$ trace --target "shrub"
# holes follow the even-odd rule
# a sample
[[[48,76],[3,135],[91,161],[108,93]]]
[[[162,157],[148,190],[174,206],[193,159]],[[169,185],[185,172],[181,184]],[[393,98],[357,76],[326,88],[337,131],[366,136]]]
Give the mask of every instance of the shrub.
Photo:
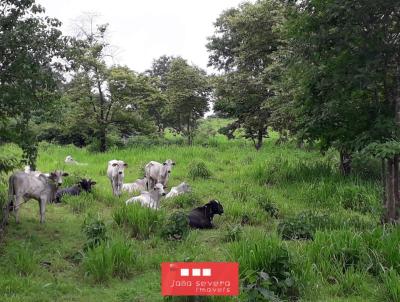
[[[107,238],[106,231],[107,233],[106,227],[103,221],[98,217],[96,218],[91,216],[87,216],[82,227],[82,229],[86,236],[87,240],[87,242],[85,246],[85,249],[94,247],[100,245],[100,243],[107,240]]]
[[[338,192],[340,201],[344,209],[348,209],[360,212],[364,214],[369,212],[373,212],[374,208],[376,208],[378,204],[378,200],[377,196],[373,193],[367,192],[364,188],[357,186],[347,186],[339,189]]]
[[[224,241],[227,242],[231,242],[240,240],[243,232],[243,229],[241,225],[239,224],[234,224],[236,225],[231,225],[227,226],[227,228],[224,234]]]
[[[251,186],[249,183],[241,182],[240,183],[234,186],[231,190],[232,196],[240,202],[246,202],[250,199],[248,198],[252,198],[252,191]]]
[[[178,212],[171,214],[171,215],[168,219],[164,225],[162,229],[161,235],[164,239],[171,240],[179,240],[185,238],[189,231],[189,223],[187,215],[183,212]]]
[[[116,209],[113,214],[114,221],[120,226],[124,226],[128,228],[133,236],[139,239],[146,239],[150,237],[150,235],[155,233],[162,226],[164,219],[164,211],[159,211],[145,207],[143,207],[139,204],[135,203],[127,206],[123,206]]]
[[[197,178],[201,178],[206,179],[211,177],[211,173],[204,162],[192,162],[189,167],[189,171],[188,176],[189,177],[194,180]]]
[[[328,215],[320,213],[316,213],[309,211],[305,212],[302,212],[295,216],[287,218],[279,223],[278,228],[278,233],[281,235],[282,239],[289,240],[311,240],[314,238],[314,234],[317,229],[329,228],[331,219]]]
[[[274,203],[270,200],[268,196],[261,196],[263,197],[259,197],[258,202],[261,208],[268,213],[271,217],[276,218],[280,217],[279,216],[279,210],[275,203]]]
[[[249,233],[244,239],[231,243],[229,249],[229,257],[232,261],[236,261],[240,263],[240,275],[245,287],[252,284],[256,283],[260,272],[266,273],[268,277],[267,289],[271,291],[275,294],[282,297],[291,297],[297,295],[297,290],[296,281],[292,273],[290,260],[288,250],[277,237],[268,237],[262,232],[254,232],[250,235]]]

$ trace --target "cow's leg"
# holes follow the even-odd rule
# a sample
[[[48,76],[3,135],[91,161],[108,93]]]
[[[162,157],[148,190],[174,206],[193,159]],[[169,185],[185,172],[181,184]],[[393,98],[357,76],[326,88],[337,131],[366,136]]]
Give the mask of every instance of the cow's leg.
[[[19,207],[23,202],[24,200],[22,196],[15,196],[14,207],[15,218],[17,225],[19,222]]]
[[[39,202],[40,216],[40,223],[44,223],[45,221],[45,208],[47,200],[46,198],[40,198]]]

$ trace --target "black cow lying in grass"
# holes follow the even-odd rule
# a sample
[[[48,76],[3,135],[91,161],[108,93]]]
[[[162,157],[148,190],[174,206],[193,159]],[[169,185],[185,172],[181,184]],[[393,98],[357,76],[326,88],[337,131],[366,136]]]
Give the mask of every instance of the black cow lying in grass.
[[[212,200],[203,206],[194,209],[190,212],[188,216],[189,218],[189,225],[193,228],[205,229],[208,228],[213,228],[212,219],[213,221],[213,216],[217,214],[219,215],[223,214],[223,207],[218,200]]]
[[[83,191],[88,192],[90,193],[93,185],[97,184],[96,183],[90,179],[89,180],[85,179],[81,179],[77,184],[71,187],[62,189],[59,189],[56,194],[56,198],[55,203],[60,203],[63,195],[71,195],[75,196],[78,195]]]

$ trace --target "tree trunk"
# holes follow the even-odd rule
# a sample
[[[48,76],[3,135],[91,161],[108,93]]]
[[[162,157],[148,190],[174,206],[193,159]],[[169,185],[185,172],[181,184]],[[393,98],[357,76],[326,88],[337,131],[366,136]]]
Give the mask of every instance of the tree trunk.
[[[351,153],[348,152],[344,150],[341,150],[340,153],[340,171],[343,176],[347,176],[350,175],[351,171],[351,166],[352,160]]]
[[[106,131],[105,127],[103,127],[100,129],[99,140],[100,144],[99,148],[100,150],[98,151],[102,152],[106,152],[107,148],[106,141]]]
[[[257,135],[257,141],[255,145],[255,147],[257,151],[261,149],[263,141],[263,130],[261,129],[259,129]]]
[[[382,218],[382,223],[397,223],[399,218],[398,208],[400,204],[399,191],[399,170],[398,172],[399,164],[399,155],[392,158],[386,159],[385,164],[385,172],[384,179],[385,183],[384,200],[384,210]]]

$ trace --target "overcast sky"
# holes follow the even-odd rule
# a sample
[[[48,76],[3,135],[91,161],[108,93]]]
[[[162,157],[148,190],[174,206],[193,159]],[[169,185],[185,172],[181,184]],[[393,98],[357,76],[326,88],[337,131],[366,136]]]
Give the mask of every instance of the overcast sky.
[[[101,16],[100,23],[109,23],[111,44],[118,47],[116,63],[126,65],[136,71],[141,72],[151,67],[152,60],[164,54],[177,56],[178,55],[203,68],[207,68],[208,55],[205,45],[207,41],[207,37],[212,35],[214,31],[213,23],[223,10],[236,6],[244,0],[35,0],[46,8],[46,14],[63,22],[63,33],[72,34],[72,21],[86,12],[95,12]]]

